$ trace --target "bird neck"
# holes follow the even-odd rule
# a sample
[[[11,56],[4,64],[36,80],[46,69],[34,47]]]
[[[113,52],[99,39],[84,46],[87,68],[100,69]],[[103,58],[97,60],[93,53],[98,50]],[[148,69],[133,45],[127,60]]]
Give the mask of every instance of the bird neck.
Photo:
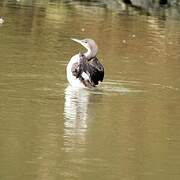
[[[97,52],[97,48],[94,49],[90,50],[92,49],[87,49],[89,50],[85,53],[84,54],[87,59],[90,59],[96,56]]]

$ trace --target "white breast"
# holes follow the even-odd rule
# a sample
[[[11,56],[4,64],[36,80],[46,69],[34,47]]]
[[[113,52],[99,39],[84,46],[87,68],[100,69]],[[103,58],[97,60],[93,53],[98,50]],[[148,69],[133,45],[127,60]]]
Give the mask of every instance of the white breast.
[[[73,56],[70,60],[68,64],[66,69],[68,82],[74,87],[85,87],[81,81],[77,78],[74,76],[73,77],[72,70],[71,72],[72,66],[73,64],[78,62],[79,60],[79,54],[77,54]]]

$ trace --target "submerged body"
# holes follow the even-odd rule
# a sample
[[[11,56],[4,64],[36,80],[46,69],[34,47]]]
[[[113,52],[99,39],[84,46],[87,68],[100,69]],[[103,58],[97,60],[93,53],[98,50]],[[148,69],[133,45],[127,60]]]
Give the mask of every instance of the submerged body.
[[[74,55],[70,60],[70,61],[67,66],[67,78],[70,84],[75,87],[87,87],[89,88],[94,87],[98,85],[100,80],[102,83],[104,76],[104,69],[102,65],[99,61],[96,56],[98,50],[97,46],[93,40],[91,39],[85,39],[83,40],[71,39],[83,45],[87,50],[87,52],[83,54],[81,53]]]

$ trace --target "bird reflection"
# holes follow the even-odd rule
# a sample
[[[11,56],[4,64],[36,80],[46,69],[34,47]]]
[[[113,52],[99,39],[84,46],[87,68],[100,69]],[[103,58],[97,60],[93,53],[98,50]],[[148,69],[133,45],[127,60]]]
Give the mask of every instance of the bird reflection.
[[[65,90],[65,95],[64,114],[64,132],[65,144],[64,144],[66,151],[70,151],[76,148],[77,145],[82,145],[84,144],[86,139],[85,139],[87,128],[88,107],[90,92],[86,89],[81,89],[70,86],[68,86]]]

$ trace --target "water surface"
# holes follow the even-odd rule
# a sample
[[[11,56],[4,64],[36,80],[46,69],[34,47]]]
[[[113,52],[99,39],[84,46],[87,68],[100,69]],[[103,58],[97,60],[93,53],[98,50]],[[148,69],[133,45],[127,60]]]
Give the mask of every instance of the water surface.
[[[172,18],[164,19],[158,16],[131,15],[131,13],[108,10],[103,5],[96,2],[62,1],[28,1],[24,0],[16,1],[6,1],[0,0],[0,16],[4,16],[5,22],[0,27],[0,157],[0,179],[7,180],[18,180],[22,179],[31,180],[52,180],[56,179],[71,180],[90,180],[94,179],[101,180],[134,180],[138,179],[148,180],[152,179],[165,180],[179,180],[180,176],[180,140],[180,111],[180,64],[179,60],[180,38],[180,22]],[[71,41],[70,37],[79,38],[90,37],[96,41],[99,47],[99,58],[105,67],[105,80],[96,90],[77,90],[68,85],[65,72],[66,66],[71,56],[83,50],[79,45]]]

